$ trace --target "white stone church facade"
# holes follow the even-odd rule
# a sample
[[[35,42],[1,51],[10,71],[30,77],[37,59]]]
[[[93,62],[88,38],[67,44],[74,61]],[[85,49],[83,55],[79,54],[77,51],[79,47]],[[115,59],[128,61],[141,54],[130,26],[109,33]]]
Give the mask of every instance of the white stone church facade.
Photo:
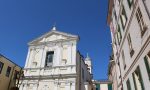
[[[19,90],[93,90],[92,79],[92,68],[91,59],[88,57],[84,59],[84,57],[77,50],[77,42],[79,41],[79,37],[76,35],[74,35],[62,32],[56,30],[56,27],[53,27],[52,30],[38,38],[30,42],[29,41],[29,46],[28,53],[24,69],[24,77],[22,81],[20,82],[20,86]]]

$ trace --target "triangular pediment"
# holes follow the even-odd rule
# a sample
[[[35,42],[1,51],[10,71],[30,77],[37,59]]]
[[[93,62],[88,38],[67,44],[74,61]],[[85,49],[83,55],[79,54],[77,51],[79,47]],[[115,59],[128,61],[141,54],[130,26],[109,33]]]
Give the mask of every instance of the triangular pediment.
[[[78,40],[79,39],[77,35],[74,35],[62,32],[58,31],[54,30],[56,31],[53,30],[49,32],[41,36],[42,37],[37,38],[34,40],[30,42],[29,41],[29,45],[42,43],[46,42],[50,42],[62,40],[73,40],[71,39]]]

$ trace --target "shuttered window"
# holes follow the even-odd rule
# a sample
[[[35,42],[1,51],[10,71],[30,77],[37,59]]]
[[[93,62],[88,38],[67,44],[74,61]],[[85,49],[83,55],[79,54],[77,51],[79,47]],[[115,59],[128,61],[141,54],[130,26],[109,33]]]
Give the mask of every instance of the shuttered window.
[[[146,68],[149,80],[150,80],[150,52],[144,57],[144,61]]]
[[[127,17],[126,12],[124,6],[122,6],[122,12],[120,16],[121,21],[123,29],[124,29],[127,22]]]
[[[141,37],[142,37],[147,29],[147,27],[144,21],[142,13],[139,7],[138,7],[136,12],[136,16],[138,23],[140,27],[141,33]]]
[[[135,90],[145,90],[144,87],[143,78],[142,80],[141,72],[139,67],[139,65],[133,73],[132,73],[134,84]]]
[[[127,90],[131,90],[131,86],[129,78],[126,83],[127,87]]]

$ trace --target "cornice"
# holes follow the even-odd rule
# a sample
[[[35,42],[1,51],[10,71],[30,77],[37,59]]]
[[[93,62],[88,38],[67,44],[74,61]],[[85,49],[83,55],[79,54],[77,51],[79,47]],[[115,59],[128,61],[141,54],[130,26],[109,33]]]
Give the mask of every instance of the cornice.
[[[25,68],[22,70],[32,70],[45,69],[45,70],[48,69],[53,69],[57,68],[70,67],[76,67],[76,65],[64,65],[66,66],[62,65],[60,66],[55,66],[49,67],[45,67],[33,68]]]
[[[53,44],[51,45],[55,44],[54,45],[61,43],[76,42],[76,38],[73,38],[69,39],[61,39],[53,41],[49,41],[43,42],[33,43],[28,46],[35,46],[46,45]]]
[[[50,79],[55,79],[68,78],[76,78],[77,76],[77,74],[75,73],[73,74],[58,74],[50,75],[46,75],[40,76],[42,75],[32,76],[26,76],[22,79],[25,80],[32,80],[43,79],[47,79],[45,80]]]

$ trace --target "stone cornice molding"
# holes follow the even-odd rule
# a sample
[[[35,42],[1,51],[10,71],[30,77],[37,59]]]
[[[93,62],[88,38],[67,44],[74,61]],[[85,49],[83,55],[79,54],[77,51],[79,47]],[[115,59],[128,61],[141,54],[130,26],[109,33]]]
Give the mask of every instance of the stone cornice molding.
[[[22,79],[25,80],[30,80],[43,79],[56,79],[69,78],[76,78],[77,76],[77,74],[73,73],[75,74],[60,74],[50,75],[46,75],[40,76],[42,75],[32,76],[26,76]]]
[[[68,45],[72,44],[76,44],[76,39],[68,39],[66,40],[62,39],[60,40],[50,41],[37,43],[31,44],[30,43],[30,47],[33,46],[38,47],[39,46],[43,46],[47,45],[54,46],[61,44],[67,45],[70,44]]]
[[[46,67],[33,68],[25,68],[22,70],[31,70],[44,69],[51,69],[58,68],[71,67],[76,67],[76,65],[61,65],[63,66],[58,66]]]

